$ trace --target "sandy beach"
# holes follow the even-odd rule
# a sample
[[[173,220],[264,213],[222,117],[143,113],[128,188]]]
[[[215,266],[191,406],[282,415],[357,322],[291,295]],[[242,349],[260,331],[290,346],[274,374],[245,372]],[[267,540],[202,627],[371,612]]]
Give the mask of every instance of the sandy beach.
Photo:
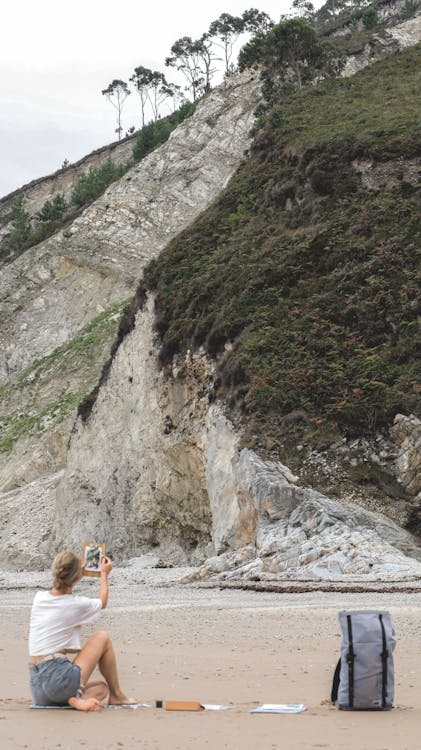
[[[37,587],[48,587],[48,574],[0,574],[2,592],[0,608],[1,636],[0,747],[46,750],[82,747],[88,750],[118,750],[125,747],[152,750],[191,750],[303,748],[339,748],[358,750],[419,750],[421,718],[421,594],[393,593],[348,594],[319,592],[296,594],[280,594],[187,586],[175,582],[180,571],[121,569],[113,571],[109,604],[97,627],[110,631],[118,656],[122,684],[127,693],[152,707],[133,710],[109,709],[97,714],[84,714],[74,711],[30,711],[27,662],[27,632],[31,602]],[[340,712],[329,703],[331,676],[339,653],[340,639],[337,611],[341,609],[384,608],[391,612],[398,639],[395,661],[396,690],[394,711],[382,713]],[[233,706],[229,711],[190,713],[176,713],[154,708],[156,699],[187,699]],[[250,709],[261,703],[304,703],[308,710],[301,715],[252,715]],[[78,591],[95,597],[97,581],[82,582]]]

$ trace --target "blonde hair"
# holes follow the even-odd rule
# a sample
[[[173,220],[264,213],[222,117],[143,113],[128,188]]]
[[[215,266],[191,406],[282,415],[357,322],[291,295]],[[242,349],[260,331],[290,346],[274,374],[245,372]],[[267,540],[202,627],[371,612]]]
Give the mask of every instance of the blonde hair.
[[[55,557],[52,568],[53,582],[53,587],[60,591],[68,588],[74,585],[79,579],[82,573],[83,567],[82,561],[80,557],[74,553],[66,550],[60,553]]]

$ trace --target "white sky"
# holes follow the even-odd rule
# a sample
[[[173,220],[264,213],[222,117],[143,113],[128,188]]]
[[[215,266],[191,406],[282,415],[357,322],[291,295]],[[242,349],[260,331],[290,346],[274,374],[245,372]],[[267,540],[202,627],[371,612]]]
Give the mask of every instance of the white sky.
[[[139,0],[28,0],[12,0],[2,4],[0,48],[0,197],[30,181],[60,168],[64,160],[76,161],[92,150],[115,140],[116,112],[101,92],[115,78],[127,81],[136,66],[141,65],[163,71],[169,80],[176,80],[175,70],[164,66],[174,40],[186,35],[197,39],[223,11],[240,16],[245,9],[255,7],[268,13],[275,22],[289,9],[293,0],[213,0],[212,4],[190,0],[153,0],[145,3]],[[127,100],[123,112],[124,132],[132,125],[140,126],[140,107],[137,93],[132,93]]]

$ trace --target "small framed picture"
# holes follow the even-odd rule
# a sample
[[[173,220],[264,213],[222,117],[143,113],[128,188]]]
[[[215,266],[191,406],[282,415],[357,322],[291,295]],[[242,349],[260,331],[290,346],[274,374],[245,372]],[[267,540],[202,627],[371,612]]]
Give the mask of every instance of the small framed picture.
[[[83,576],[100,577],[101,571],[101,561],[103,556],[105,556],[105,544],[101,543],[85,542],[83,545],[82,559],[84,560]]]

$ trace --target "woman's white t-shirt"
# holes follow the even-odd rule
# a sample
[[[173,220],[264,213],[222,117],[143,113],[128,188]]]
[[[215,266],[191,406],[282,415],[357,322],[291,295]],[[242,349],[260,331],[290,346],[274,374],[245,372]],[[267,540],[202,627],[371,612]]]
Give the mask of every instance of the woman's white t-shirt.
[[[80,627],[85,624],[95,622],[99,616],[103,605],[99,598],[92,599],[87,597],[70,594],[62,595],[54,595],[47,591],[39,591],[35,595],[31,611],[29,641],[29,656],[35,656],[51,654],[67,649],[72,650],[77,650],[81,649],[80,640]]]

